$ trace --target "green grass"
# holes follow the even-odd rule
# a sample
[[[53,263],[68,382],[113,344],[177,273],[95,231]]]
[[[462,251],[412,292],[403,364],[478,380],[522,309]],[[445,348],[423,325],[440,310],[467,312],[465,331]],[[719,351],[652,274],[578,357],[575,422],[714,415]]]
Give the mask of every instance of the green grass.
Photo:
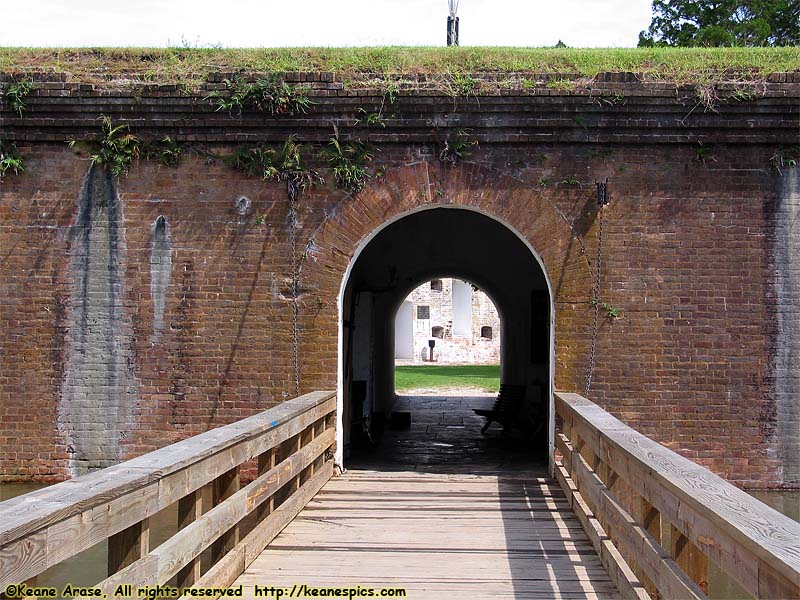
[[[348,48],[249,48],[245,49],[181,48],[0,48],[0,72],[15,73],[38,71],[69,73],[70,80],[87,83],[118,82],[158,82],[190,85],[201,81],[210,72],[241,70],[259,72],[312,71],[334,71],[338,80],[351,84],[377,77],[424,74],[439,74],[457,77],[467,73],[571,73],[591,78],[600,72],[631,71],[650,79],[674,82],[703,83],[725,80],[758,80],[771,72],[800,71],[800,49],[796,47],[752,48],[634,48],[578,49],[487,47],[352,47]]]
[[[500,383],[500,365],[467,365],[463,366],[455,365],[426,365],[424,366],[395,366],[395,391],[400,392],[411,389],[431,388],[467,387],[480,389],[489,392],[498,392]]]

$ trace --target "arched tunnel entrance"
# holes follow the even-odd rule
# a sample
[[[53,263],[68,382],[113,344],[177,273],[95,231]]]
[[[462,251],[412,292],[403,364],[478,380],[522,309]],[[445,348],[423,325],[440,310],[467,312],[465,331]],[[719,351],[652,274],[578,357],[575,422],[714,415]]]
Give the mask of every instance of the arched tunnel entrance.
[[[339,460],[348,461],[350,451],[359,444],[360,438],[378,439],[396,402],[394,391],[395,315],[408,294],[421,283],[440,277],[453,277],[474,283],[487,293],[496,306],[501,318],[501,384],[524,386],[524,401],[517,406],[513,418],[516,432],[515,447],[545,461],[551,446],[552,336],[552,303],[548,281],[544,270],[530,246],[514,231],[499,221],[473,209],[438,206],[412,212],[386,224],[362,243],[351,263],[341,290],[340,365],[339,382],[340,420]]]

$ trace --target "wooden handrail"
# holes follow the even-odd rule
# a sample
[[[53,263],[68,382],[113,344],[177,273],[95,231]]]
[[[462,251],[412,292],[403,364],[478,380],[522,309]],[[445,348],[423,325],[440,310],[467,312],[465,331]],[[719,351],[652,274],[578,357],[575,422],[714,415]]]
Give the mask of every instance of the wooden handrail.
[[[577,394],[555,393],[555,407],[563,425],[556,436],[557,460],[557,477],[586,527],[598,527],[610,539],[651,596],[667,598],[706,598],[708,558],[756,598],[800,598],[800,525],[702,467],[630,428],[595,404]]]
[[[179,587],[228,585],[296,515],[334,473],[330,450],[335,441],[335,392],[312,392],[240,421],[198,435],[112,467],[80,477],[0,503],[0,592],[9,584],[30,581],[45,570],[108,538],[109,547],[109,577],[98,584],[111,598],[116,584],[162,585],[174,580]],[[178,501],[178,532],[154,550],[149,550],[149,517]],[[240,489],[239,466],[257,459],[257,479]],[[253,512],[259,522],[244,539],[239,539],[239,522]],[[200,553],[211,546],[214,565],[205,575],[200,572]],[[210,486],[213,506],[203,507],[203,487]]]

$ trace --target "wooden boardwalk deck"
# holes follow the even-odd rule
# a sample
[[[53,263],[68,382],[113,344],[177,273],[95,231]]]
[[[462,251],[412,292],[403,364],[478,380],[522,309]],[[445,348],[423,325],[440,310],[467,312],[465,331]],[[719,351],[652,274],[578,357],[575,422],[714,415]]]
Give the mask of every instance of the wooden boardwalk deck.
[[[412,599],[443,598],[460,593],[466,598],[618,598],[618,594],[555,481],[513,472],[480,475],[358,470],[331,480],[274,542],[259,556],[236,582],[244,585],[245,596],[254,597],[253,585],[343,587],[405,588]]]

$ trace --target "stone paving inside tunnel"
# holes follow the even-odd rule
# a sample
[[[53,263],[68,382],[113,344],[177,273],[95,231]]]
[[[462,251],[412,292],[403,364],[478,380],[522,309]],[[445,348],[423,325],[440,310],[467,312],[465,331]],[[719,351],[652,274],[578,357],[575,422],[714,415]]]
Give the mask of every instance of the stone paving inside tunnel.
[[[472,411],[477,408],[491,408],[497,395],[461,392],[457,395],[439,396],[399,396],[394,408],[395,412],[407,411],[411,413],[411,424],[408,428],[394,429],[388,421],[383,436],[371,446],[365,444],[353,449],[346,468],[385,470],[413,470],[444,473],[489,472],[523,468],[529,468],[544,477],[547,470],[547,459],[537,457],[530,444],[504,432],[499,424],[493,423],[485,435],[480,432],[485,420]]]

